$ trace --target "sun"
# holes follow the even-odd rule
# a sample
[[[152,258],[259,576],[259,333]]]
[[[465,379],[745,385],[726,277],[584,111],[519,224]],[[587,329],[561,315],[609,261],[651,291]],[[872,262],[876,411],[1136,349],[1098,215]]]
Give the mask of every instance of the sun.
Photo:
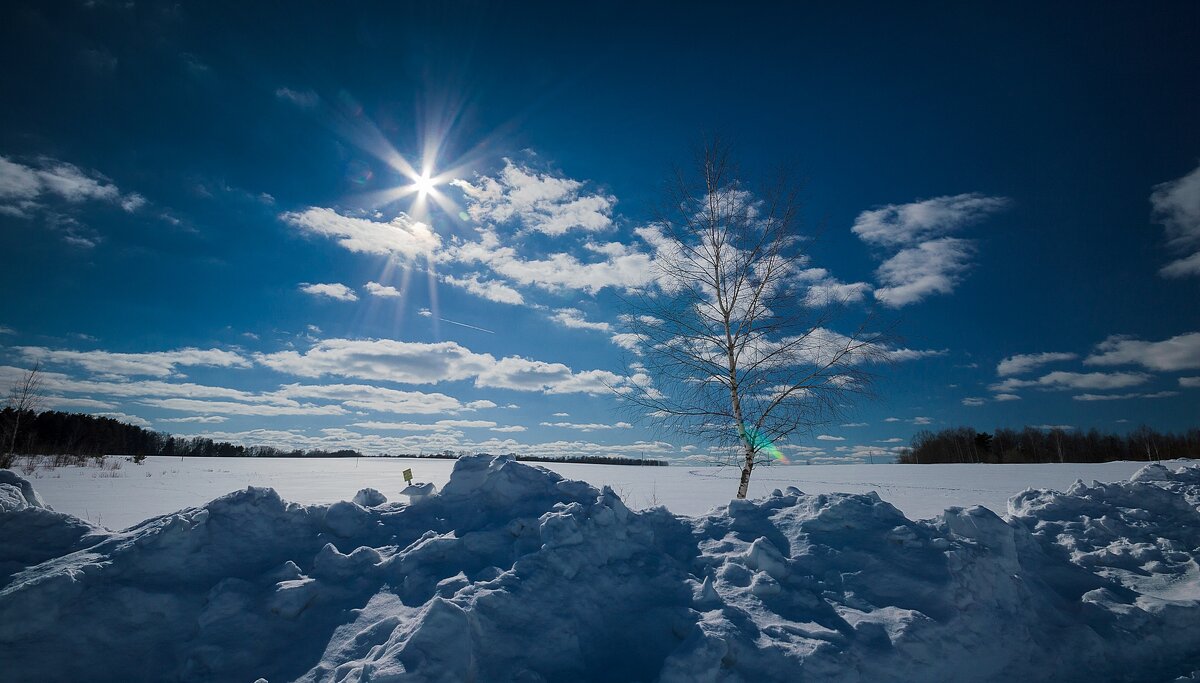
[[[412,178],[413,182],[412,186],[416,191],[419,198],[423,198],[430,193],[433,192],[437,185],[437,179],[431,176],[430,172],[426,171],[419,175]]]

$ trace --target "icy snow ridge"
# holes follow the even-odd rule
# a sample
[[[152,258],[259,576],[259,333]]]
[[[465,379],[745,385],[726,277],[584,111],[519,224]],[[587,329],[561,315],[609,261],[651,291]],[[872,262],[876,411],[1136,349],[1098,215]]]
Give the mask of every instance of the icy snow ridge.
[[[252,488],[115,533],[45,508],[25,480],[0,471],[0,678],[14,680],[163,681],[656,681],[993,681],[1013,677],[1034,681],[1169,681],[1200,669],[1200,511],[1200,468],[1145,468],[1128,482],[1074,486],[1067,493],[1028,490],[1012,499],[1007,521],[982,507],[952,508],[931,522],[912,522],[875,494],[806,495],[793,488],[688,519],[659,508],[633,513],[615,494],[504,458],[460,458],[445,489],[390,503],[378,491],[364,490],[351,502],[306,506],[283,501],[273,490]]]

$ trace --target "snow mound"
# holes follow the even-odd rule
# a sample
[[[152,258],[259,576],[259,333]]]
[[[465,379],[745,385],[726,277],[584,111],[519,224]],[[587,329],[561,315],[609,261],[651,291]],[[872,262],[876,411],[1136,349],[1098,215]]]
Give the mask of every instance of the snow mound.
[[[734,501],[699,518],[676,517],[662,507],[634,513],[616,495],[504,457],[458,459],[448,485],[398,504],[369,489],[347,502],[307,506],[286,502],[270,489],[251,488],[114,533],[30,503],[37,495],[16,475],[0,480],[0,500],[22,500],[0,508],[0,561],[12,564],[0,583],[0,661],[11,680],[165,681],[655,681],[992,681],[1015,677],[1034,681],[1189,681],[1200,664],[1200,514],[1195,506],[1200,468],[1144,470],[1128,482],[1072,486],[1066,493],[1029,490],[1013,498],[1007,520],[982,507],[949,509],[933,521],[911,521],[874,493],[805,495],[792,487],[755,501]]]

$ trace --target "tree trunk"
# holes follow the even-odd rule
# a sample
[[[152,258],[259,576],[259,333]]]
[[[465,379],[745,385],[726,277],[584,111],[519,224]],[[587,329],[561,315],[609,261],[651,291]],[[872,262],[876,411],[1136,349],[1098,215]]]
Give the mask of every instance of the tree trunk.
[[[737,496],[738,499],[745,499],[748,491],[748,485],[754,464],[755,452],[747,445],[746,449],[745,460],[743,464]]]

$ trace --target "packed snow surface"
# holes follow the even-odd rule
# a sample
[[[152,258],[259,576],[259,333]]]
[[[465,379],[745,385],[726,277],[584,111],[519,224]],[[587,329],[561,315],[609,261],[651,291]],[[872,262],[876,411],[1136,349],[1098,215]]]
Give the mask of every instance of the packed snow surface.
[[[402,472],[411,468],[417,481],[431,483],[441,489],[448,481],[455,461],[442,459],[376,458],[208,458],[148,457],[142,466],[122,458],[109,457],[106,467],[121,465],[116,471],[92,466],[39,469],[27,476],[53,508],[113,529],[125,528],[152,517],[199,505],[234,490],[253,486],[272,487],[285,499],[306,504],[338,502],[352,496],[358,489],[372,487],[391,497],[406,487]],[[1077,479],[1107,481],[1127,479],[1145,463],[1115,462],[1098,464],[973,465],[896,465],[892,464],[759,466],[750,481],[749,498],[766,497],[773,489],[794,486],[808,493],[877,493],[912,519],[932,518],[951,506],[981,505],[1003,512],[1011,495],[1031,487],[1065,489]],[[569,479],[584,480],[596,487],[610,486],[631,509],[663,505],[678,514],[694,516],[728,503],[738,490],[738,468],[677,465],[658,467],[555,463],[542,465]]]
[[[793,486],[687,518],[658,507],[634,512],[613,492],[508,459],[476,456],[459,459],[444,487],[416,487],[402,500],[385,501],[380,490],[360,490],[355,500],[307,505],[286,501],[272,489],[252,487],[115,533],[49,507],[28,480],[0,470],[0,678],[11,680],[164,681],[872,681],[1195,681],[1200,664],[1200,467],[1146,466],[1125,482],[1071,485],[1066,491],[1028,490],[1011,499],[1005,519],[982,507],[953,507],[928,521],[912,521],[875,493],[803,493]]]

